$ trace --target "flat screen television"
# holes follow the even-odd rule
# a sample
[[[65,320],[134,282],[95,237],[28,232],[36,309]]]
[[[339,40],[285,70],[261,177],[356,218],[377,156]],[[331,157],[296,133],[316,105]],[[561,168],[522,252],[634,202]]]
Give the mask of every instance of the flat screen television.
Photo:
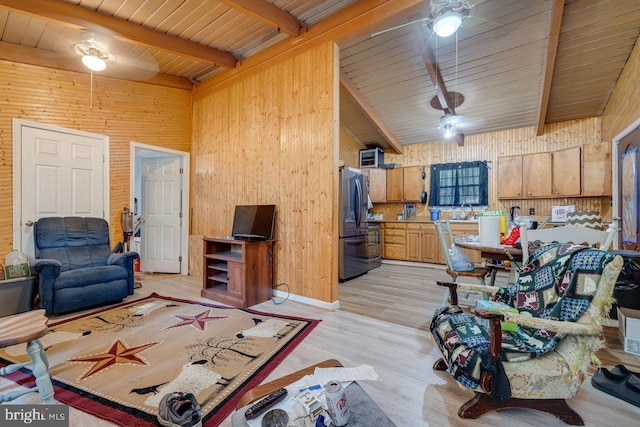
[[[275,205],[236,205],[235,210],[232,231],[232,237],[236,239],[255,240],[272,240],[275,222]]]

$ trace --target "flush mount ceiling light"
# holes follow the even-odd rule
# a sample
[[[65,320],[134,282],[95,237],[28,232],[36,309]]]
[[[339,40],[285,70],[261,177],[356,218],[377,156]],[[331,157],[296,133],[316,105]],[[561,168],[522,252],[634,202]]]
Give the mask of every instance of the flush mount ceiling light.
[[[462,23],[463,19],[462,15],[460,12],[453,10],[447,10],[442,13],[436,17],[433,23],[433,29],[436,34],[440,37],[447,37],[453,34],[458,30]]]

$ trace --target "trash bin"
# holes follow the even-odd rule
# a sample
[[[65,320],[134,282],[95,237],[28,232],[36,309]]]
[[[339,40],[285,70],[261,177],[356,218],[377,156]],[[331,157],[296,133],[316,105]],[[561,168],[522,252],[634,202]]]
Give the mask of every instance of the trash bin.
[[[640,252],[628,250],[613,250],[609,252],[622,256],[624,263],[621,271],[616,282],[613,295],[616,301],[612,306],[610,317],[617,320],[617,307],[624,307],[634,309],[640,309]]]
[[[36,291],[35,286],[35,275],[28,277],[3,280],[0,281],[0,317],[10,315],[16,314],[31,310],[34,304],[34,296]]]

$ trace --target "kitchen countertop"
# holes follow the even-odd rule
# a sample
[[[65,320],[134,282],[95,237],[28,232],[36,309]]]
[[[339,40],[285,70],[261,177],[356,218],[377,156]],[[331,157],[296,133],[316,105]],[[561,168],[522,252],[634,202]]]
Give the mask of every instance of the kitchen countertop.
[[[416,218],[418,219],[410,220],[384,219],[380,220],[367,220],[367,222],[378,223],[382,223],[386,222],[393,223],[432,223],[436,222],[429,219],[423,218]],[[479,220],[448,220],[453,224],[477,224]]]

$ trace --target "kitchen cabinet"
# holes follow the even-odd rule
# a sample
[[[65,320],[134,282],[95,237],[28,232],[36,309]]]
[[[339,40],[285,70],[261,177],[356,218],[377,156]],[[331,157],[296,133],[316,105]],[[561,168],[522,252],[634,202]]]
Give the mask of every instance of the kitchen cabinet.
[[[523,178],[522,171],[522,156],[506,156],[502,157],[498,157],[498,199],[517,199],[522,198],[522,182]]]
[[[391,223],[387,222],[382,224],[383,228],[383,239],[382,243],[383,249],[383,258],[388,259],[405,260],[406,256],[406,228],[405,223]]]
[[[385,169],[373,168],[368,168],[364,170],[367,171],[369,178],[369,195],[372,203],[382,203],[387,201],[386,194],[387,177]]]
[[[383,258],[445,265],[446,263],[436,230],[433,222],[418,222],[408,221],[403,223],[389,222],[383,223]],[[474,222],[451,222],[453,237],[463,234],[478,234],[478,224]],[[483,261],[478,251],[465,251],[476,265],[481,265]]]
[[[392,169],[387,169],[386,180],[386,198],[387,202],[404,202],[404,193],[403,189],[404,177],[403,168],[394,168]]]
[[[502,156],[498,158],[498,199],[589,197],[611,196],[612,192],[611,149],[610,144],[605,142],[568,148],[552,152],[531,154],[516,156]]]
[[[439,264],[444,264],[445,262],[435,227],[433,223],[410,223],[406,225],[406,261],[412,261]]]
[[[552,173],[552,153],[548,152],[542,153],[522,155],[522,194],[526,197],[544,197],[548,198],[553,196]]]
[[[552,162],[553,193],[555,197],[576,197],[581,195],[582,182],[581,178],[582,164],[582,147],[578,146],[555,151],[554,150]]]
[[[606,141],[601,143],[589,144],[583,145],[583,158],[582,177],[583,181],[582,190],[582,195],[586,197],[612,196],[612,173],[611,144]]]
[[[547,152],[515,156],[506,156],[498,158],[498,199],[545,198],[549,198],[553,197],[552,175],[552,153]]]
[[[421,201],[420,197],[423,190],[423,181],[422,175],[424,167],[422,166],[411,166],[402,168],[403,172],[403,196],[405,202],[419,202]]]
[[[412,166],[408,167],[388,169],[368,168],[363,170],[369,177],[369,190],[372,203],[399,202],[421,202],[420,198],[425,184],[422,175],[424,166]]]

